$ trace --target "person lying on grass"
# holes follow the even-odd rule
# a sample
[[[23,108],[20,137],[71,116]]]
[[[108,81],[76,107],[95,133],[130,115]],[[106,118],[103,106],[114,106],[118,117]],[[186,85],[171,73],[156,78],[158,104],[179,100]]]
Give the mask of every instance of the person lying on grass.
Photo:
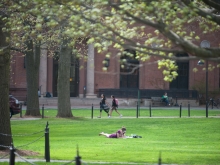
[[[123,127],[115,133],[111,134],[105,133],[103,132],[99,133],[99,137],[100,136],[102,135],[107,137],[108,138],[126,138],[125,133],[126,133],[126,129],[127,128]]]

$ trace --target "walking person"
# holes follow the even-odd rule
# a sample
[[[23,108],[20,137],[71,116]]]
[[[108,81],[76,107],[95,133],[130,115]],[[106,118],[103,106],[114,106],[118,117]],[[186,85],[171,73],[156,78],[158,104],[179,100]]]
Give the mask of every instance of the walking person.
[[[117,102],[114,95],[111,95],[112,101],[112,107],[109,114],[109,119],[111,117],[112,113],[113,109],[114,110],[118,113],[121,118],[122,116],[123,115],[119,113],[117,109],[118,107],[118,100]]]
[[[108,115],[109,117],[109,109],[108,105],[106,101],[106,98],[104,94],[101,94],[101,98],[102,98],[100,102],[100,116],[97,117],[100,118],[101,118],[102,110],[104,110]]]

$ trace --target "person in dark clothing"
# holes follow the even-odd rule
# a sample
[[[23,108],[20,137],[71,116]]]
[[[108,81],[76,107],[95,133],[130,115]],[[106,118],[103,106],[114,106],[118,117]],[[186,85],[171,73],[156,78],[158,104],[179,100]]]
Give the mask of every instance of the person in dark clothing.
[[[117,109],[118,107],[117,103],[116,105],[116,100],[114,95],[111,96],[112,100],[112,108],[111,109],[108,117],[110,118],[112,114],[113,109],[114,110],[118,113],[121,118],[122,116],[123,115],[119,113]]]
[[[101,98],[102,98],[100,102],[100,116],[97,117],[100,118],[101,118],[102,110],[104,110],[108,115],[109,117],[109,107],[106,106],[109,104],[107,104],[105,95],[103,94],[101,94]]]
[[[162,97],[162,101],[166,103],[166,105],[170,105],[168,98],[166,91]]]

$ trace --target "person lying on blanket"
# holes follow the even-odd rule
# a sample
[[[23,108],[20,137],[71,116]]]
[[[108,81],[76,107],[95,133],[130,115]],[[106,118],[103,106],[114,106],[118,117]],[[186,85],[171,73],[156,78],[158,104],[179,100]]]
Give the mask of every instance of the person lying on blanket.
[[[98,134],[100,135],[98,136],[102,136],[101,135],[108,137],[106,138],[126,138],[125,133],[126,133],[126,129],[127,128],[123,127],[120,129],[115,133],[110,134],[102,132]]]

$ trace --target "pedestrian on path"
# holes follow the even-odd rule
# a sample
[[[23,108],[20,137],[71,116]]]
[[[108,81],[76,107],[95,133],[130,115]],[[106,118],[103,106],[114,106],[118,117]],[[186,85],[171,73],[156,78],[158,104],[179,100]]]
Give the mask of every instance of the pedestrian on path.
[[[109,105],[106,101],[106,98],[104,94],[101,94],[101,98],[102,98],[100,102],[100,116],[97,117],[100,118],[101,118],[102,112],[103,109],[107,114],[109,117]]]
[[[123,115],[119,113],[117,109],[118,107],[118,100],[117,102],[114,95],[111,95],[112,101],[112,108],[111,109],[108,117],[110,118],[112,114],[113,110],[114,110],[118,113],[121,118],[122,116]]]

